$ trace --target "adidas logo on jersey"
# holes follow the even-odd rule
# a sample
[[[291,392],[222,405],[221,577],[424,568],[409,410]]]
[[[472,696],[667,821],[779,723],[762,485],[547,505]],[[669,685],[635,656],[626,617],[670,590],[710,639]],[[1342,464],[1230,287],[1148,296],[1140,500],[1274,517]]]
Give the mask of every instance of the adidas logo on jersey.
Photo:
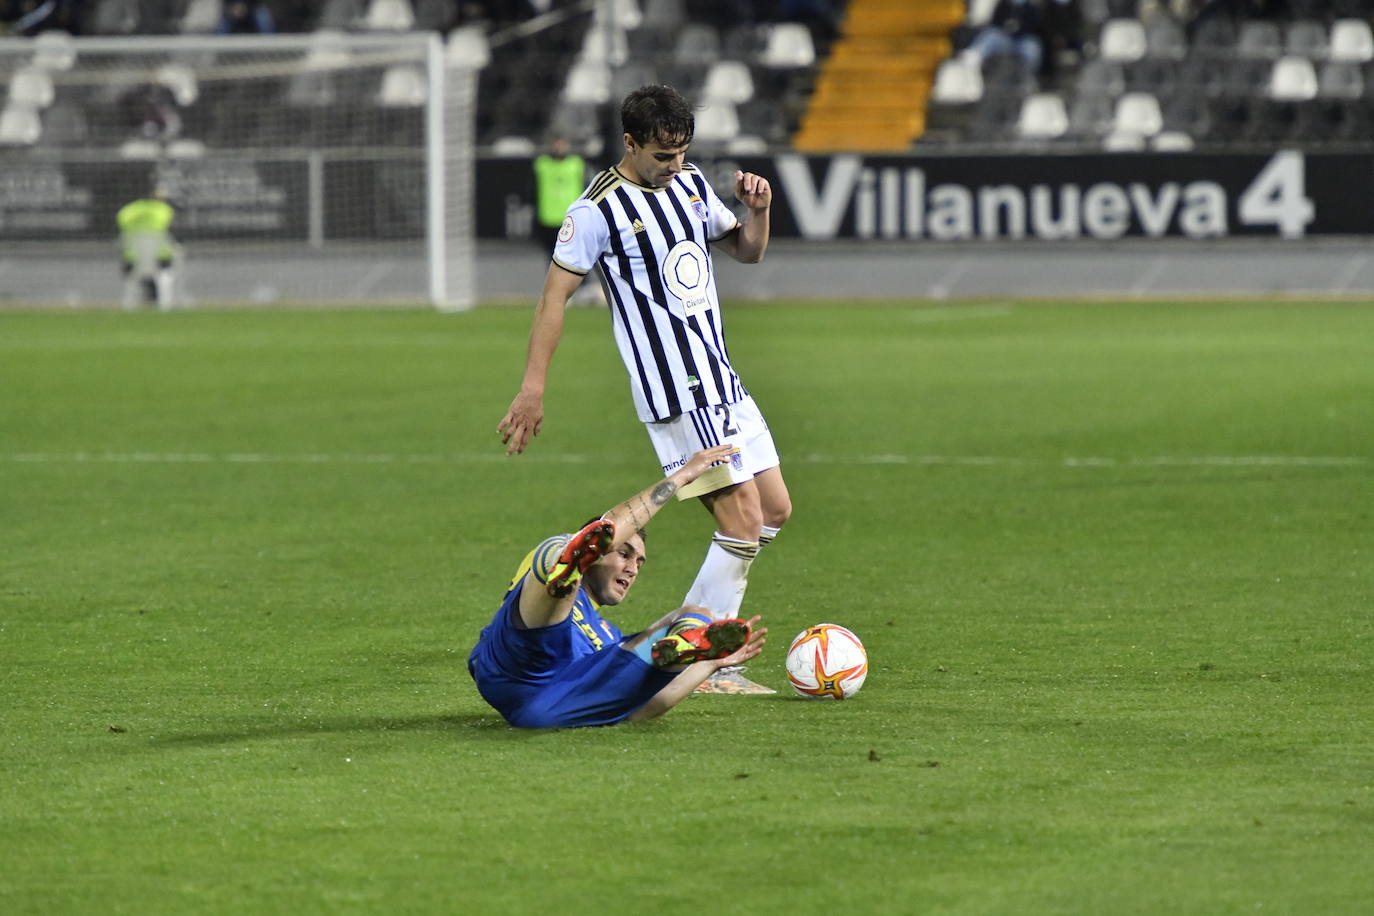
[[[633,233],[637,234],[645,232],[646,228],[640,219],[637,218],[632,221],[632,227]]]

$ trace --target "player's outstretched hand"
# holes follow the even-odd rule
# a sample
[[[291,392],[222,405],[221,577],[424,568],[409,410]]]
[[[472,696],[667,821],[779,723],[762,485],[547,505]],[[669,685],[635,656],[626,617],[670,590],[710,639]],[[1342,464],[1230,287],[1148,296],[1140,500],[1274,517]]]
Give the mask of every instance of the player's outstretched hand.
[[[772,192],[770,183],[762,177],[756,174],[736,170],[735,175],[735,195],[739,201],[752,210],[764,210],[770,208]]]
[[[523,391],[515,397],[496,430],[507,447],[507,456],[522,453],[531,437],[539,434],[542,425],[543,413],[542,398]]]
[[[760,615],[756,615],[747,620],[752,631],[750,640],[742,647],[728,656],[715,660],[718,668],[728,667],[741,665],[755,657],[761,652],[766,640],[767,629],[758,627],[761,620]]]
[[[697,452],[688,460],[680,471],[684,479],[680,481],[682,486],[695,480],[711,467],[719,463],[729,460],[738,450],[734,445],[727,443]]]

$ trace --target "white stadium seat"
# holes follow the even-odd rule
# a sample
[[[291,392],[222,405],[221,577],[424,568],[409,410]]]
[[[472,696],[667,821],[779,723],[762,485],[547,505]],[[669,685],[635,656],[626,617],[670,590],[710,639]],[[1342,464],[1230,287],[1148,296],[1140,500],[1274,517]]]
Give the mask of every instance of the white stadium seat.
[[[1147,50],[1147,39],[1143,24],[1137,19],[1116,18],[1108,20],[1103,25],[1099,41],[1099,56],[1106,60],[1124,62],[1133,62],[1143,57]]]
[[[1361,19],[1338,19],[1332,24],[1328,54],[1331,60],[1343,61],[1366,62],[1374,59],[1374,36],[1369,23]]]
[[[32,145],[38,140],[42,130],[40,119],[36,111],[30,108],[11,104],[0,112],[0,145]]]
[[[764,50],[760,54],[759,61],[763,66],[776,69],[808,67],[815,62],[815,47],[809,30],[802,23],[788,22],[780,22],[769,26]]]
[[[13,104],[35,110],[40,110],[53,103],[55,92],[53,82],[48,73],[35,67],[25,67],[13,72],[9,86],[8,99]]]
[[[1045,140],[1061,137],[1068,131],[1068,116],[1063,98],[1055,93],[1033,93],[1025,98],[1022,104],[1016,127],[1017,135],[1024,139]]]
[[[1282,101],[1307,101],[1315,98],[1318,93],[1318,83],[1316,71],[1311,61],[1305,58],[1293,56],[1285,56],[1276,61],[1272,71],[1268,89],[1269,97]]]
[[[428,98],[428,87],[425,73],[418,65],[402,64],[391,65],[384,73],[378,95],[378,102],[385,107],[418,107],[424,105]]]

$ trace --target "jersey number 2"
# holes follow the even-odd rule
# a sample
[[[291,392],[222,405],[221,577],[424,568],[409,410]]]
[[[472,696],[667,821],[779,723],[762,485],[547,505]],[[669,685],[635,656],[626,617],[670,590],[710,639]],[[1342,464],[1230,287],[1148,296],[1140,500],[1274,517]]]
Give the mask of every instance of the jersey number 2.
[[[721,432],[724,437],[729,437],[738,434],[739,430],[733,425],[731,413],[730,409],[728,405],[715,405],[714,409],[717,415],[721,417]]]

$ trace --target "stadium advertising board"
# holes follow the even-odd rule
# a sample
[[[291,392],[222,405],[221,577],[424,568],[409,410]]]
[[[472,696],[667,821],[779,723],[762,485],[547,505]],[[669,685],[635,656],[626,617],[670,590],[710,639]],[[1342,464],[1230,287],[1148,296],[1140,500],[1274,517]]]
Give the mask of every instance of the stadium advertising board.
[[[1255,154],[1151,154],[931,157],[900,157],[851,155],[702,158],[695,159],[723,194],[736,167],[768,176],[774,185],[773,235],[814,239],[879,239],[946,242],[1031,239],[1040,241],[1107,240],[1131,237],[1209,239],[1237,236],[1295,238],[1326,234],[1374,234],[1374,156],[1362,154],[1312,154],[1294,150]],[[528,233],[529,165],[522,160],[486,160],[479,165],[479,236],[521,237]]]
[[[1217,155],[1170,154],[902,157],[852,155],[694,158],[727,196],[735,168],[759,172],[774,183],[773,234],[817,240],[870,239],[951,242],[1005,240],[1071,241],[1134,238],[1218,239],[1237,236],[1295,238],[1319,235],[1374,235],[1374,155],[1282,152]],[[0,241],[110,240],[117,209],[158,182],[168,187],[178,208],[175,232],[184,239],[299,241],[317,245],[340,239],[423,239],[426,227],[423,159],[415,157],[282,159],[214,158],[164,163],[26,158],[0,167]],[[534,187],[529,159],[479,158],[476,186],[477,234],[484,238],[528,239],[532,232]]]

